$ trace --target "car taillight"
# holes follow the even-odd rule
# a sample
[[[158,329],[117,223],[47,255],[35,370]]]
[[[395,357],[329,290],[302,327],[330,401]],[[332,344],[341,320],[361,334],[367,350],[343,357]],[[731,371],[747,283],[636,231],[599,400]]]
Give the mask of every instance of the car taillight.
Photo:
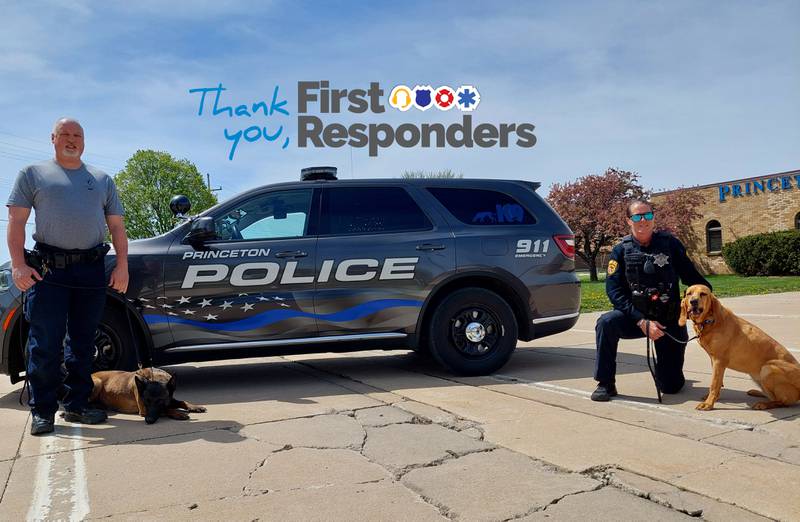
[[[574,260],[575,256],[575,242],[574,235],[554,235],[553,237],[557,245],[565,257],[569,258]]]
[[[7,331],[10,323],[17,310],[17,308],[13,308],[8,315],[5,320],[3,326],[3,332]]]

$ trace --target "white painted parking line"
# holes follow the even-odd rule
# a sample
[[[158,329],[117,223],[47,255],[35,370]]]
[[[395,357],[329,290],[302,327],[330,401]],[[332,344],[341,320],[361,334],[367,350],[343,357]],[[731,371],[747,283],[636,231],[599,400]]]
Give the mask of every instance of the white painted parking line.
[[[84,450],[80,448],[82,437],[81,427],[77,425],[66,427],[67,433],[63,435],[46,435],[41,438],[41,453],[38,457],[36,476],[32,502],[28,511],[26,520],[63,520],[78,521],[85,520],[90,511]],[[72,466],[67,465],[67,460],[72,460]]]
[[[56,455],[51,453],[55,448],[58,440],[52,436],[45,435],[41,440],[41,454],[38,458],[32,503],[27,514],[26,520],[48,520],[50,513],[52,495],[51,472]]]
[[[85,520],[90,511],[89,504],[88,489],[84,450],[80,448],[82,433],[80,426],[74,426],[72,429],[74,469],[73,479],[71,483],[71,492],[72,510],[69,517],[70,521],[80,521]]]
[[[725,420],[713,417],[701,418],[690,413],[659,404],[651,404],[615,398],[605,404],[622,408],[643,411],[647,411],[661,415],[666,415],[680,418],[691,421],[739,429],[753,430],[754,425]],[[516,384],[541,390],[574,397],[590,401],[591,392],[545,382],[529,381],[506,375],[496,374],[490,377],[502,382]]]
[[[800,318],[800,315],[795,315],[773,314],[768,314],[746,313],[739,313],[738,316],[743,317],[749,317],[772,318],[778,318],[795,319]]]

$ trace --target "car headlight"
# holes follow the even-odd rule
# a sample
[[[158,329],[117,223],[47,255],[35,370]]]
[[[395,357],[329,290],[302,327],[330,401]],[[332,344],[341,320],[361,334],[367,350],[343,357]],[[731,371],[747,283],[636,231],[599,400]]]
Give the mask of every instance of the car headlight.
[[[8,290],[13,284],[13,279],[11,270],[5,269],[0,269],[0,292],[4,292]]]

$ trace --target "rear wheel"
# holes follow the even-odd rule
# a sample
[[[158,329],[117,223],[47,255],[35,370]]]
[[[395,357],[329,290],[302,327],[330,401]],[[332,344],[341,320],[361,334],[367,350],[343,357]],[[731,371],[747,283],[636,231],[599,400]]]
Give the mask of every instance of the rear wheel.
[[[484,375],[492,373],[501,368],[509,359],[516,345],[518,333],[518,326],[513,311],[507,302],[494,292],[480,288],[466,288],[457,291],[444,299],[437,307],[432,318],[428,335],[430,342],[430,352],[444,368],[458,375]]]

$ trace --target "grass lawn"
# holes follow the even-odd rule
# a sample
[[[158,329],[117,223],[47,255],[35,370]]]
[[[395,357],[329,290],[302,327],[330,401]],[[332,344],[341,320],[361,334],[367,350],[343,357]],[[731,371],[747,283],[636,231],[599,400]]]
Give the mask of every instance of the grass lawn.
[[[706,277],[713,287],[715,295],[722,297],[796,291],[800,291],[800,276],[764,277],[746,277],[734,275],[711,275]],[[599,273],[600,282],[590,282],[587,274],[580,273],[579,277],[581,281],[581,312],[589,312],[610,310],[612,307],[605,293],[605,274]],[[681,284],[681,293],[686,288]]]

